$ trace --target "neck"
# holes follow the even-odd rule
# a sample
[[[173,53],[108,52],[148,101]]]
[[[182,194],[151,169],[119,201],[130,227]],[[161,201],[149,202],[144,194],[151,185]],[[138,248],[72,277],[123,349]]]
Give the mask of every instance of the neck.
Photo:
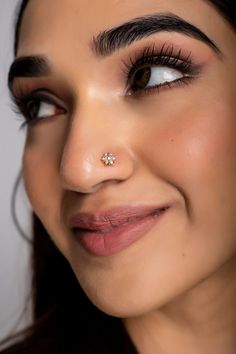
[[[236,344],[236,259],[232,259],[211,276],[187,292],[161,308],[149,313],[133,318],[128,318],[123,320],[125,326],[138,351],[139,354],[222,354],[235,354]]]

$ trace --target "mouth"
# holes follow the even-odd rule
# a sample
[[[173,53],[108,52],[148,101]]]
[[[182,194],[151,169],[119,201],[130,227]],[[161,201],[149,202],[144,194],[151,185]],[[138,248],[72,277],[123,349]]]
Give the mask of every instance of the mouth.
[[[96,256],[110,256],[122,251],[149,232],[154,226],[167,212],[170,206],[163,206],[161,207],[120,207],[111,209],[101,213],[91,214],[93,213],[80,213],[72,217],[69,221],[69,226],[76,240],[89,254]]]

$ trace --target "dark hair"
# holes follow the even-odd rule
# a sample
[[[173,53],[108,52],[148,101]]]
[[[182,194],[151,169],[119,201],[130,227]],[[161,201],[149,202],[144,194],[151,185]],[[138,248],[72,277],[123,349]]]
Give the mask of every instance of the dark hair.
[[[137,352],[128,335],[120,319],[105,314],[95,307],[86,296],[79,284],[68,262],[56,247],[40,221],[34,213],[33,216],[32,263],[32,288],[33,310],[33,323],[30,327],[16,335],[11,336],[2,342],[2,346],[11,341],[15,343],[9,348],[1,352],[7,354],[21,353],[34,354],[48,353],[53,354],[77,353],[84,354],[135,354]],[[236,14],[234,8],[233,0],[208,0],[228,21],[235,31],[236,23]],[[18,46],[20,29],[23,15],[29,0],[23,0],[19,9],[16,22],[15,33],[14,51],[16,56]]]

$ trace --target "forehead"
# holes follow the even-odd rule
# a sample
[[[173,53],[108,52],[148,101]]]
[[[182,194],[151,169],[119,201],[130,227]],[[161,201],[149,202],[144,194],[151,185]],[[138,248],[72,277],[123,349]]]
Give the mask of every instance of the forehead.
[[[30,0],[23,18],[20,35],[19,51],[18,55],[24,55],[37,53],[43,49],[50,52],[54,48],[67,50],[73,46],[83,49],[87,49],[92,38],[102,31],[118,25],[133,18],[154,13],[173,13],[194,24],[214,39],[215,35],[216,21],[222,22],[220,17],[217,13],[206,1],[200,0],[134,0],[136,1],[125,0]]]

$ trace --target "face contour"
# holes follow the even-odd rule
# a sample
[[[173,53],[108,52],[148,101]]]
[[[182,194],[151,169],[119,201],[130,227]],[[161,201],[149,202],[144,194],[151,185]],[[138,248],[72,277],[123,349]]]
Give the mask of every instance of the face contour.
[[[23,173],[27,192],[33,208],[43,223],[56,245],[69,262],[78,280],[93,303],[105,312],[120,317],[130,317],[149,312],[173,301],[213,274],[224,264],[234,257],[236,249],[236,224],[235,220],[236,200],[236,161],[235,157],[236,145],[235,133],[236,129],[236,94],[235,37],[229,26],[209,3],[201,0],[139,0],[135,1],[121,0],[31,0],[24,15],[17,57],[41,55],[47,58],[51,68],[51,73],[35,77],[20,75],[13,80],[12,89],[16,97],[32,95],[26,107],[31,110],[33,121],[29,121],[23,160]],[[87,251],[77,240],[68,223],[70,217],[80,212],[98,213],[115,207],[130,206],[155,206],[168,205],[169,209],[162,216],[142,237],[120,251],[106,256],[97,256]],[[173,31],[159,31],[139,39],[103,57],[91,49],[92,40],[102,31],[116,27],[135,18],[165,13],[177,16],[198,28],[217,45],[221,54],[208,43],[189,34]],[[118,158],[114,166],[106,166],[99,161],[103,153],[111,151]]]

